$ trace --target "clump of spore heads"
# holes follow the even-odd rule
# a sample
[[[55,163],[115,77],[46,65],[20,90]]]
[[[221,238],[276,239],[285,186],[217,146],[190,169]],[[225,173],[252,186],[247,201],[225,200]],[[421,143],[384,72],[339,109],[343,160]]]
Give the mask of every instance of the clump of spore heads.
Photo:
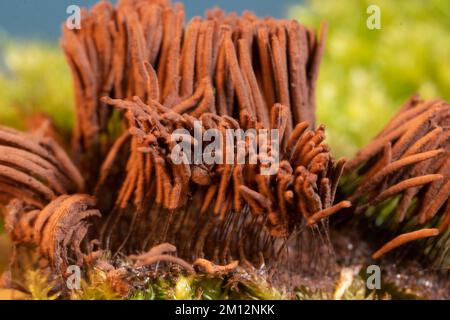
[[[443,101],[423,101],[413,96],[378,136],[349,162],[334,159],[325,141],[325,127],[315,122],[315,88],[325,41],[326,24],[317,32],[293,20],[261,19],[247,11],[241,16],[216,9],[208,11],[205,18],[195,17],[185,25],[183,5],[161,0],[120,0],[116,7],[103,1],[82,13],[81,30],[70,30],[64,27],[61,43],[72,71],[76,106],[76,124],[72,137],[73,162],[43,127],[34,132],[24,133],[4,127],[0,128],[0,194],[6,229],[15,246],[39,252],[39,266],[59,276],[65,276],[68,265],[85,265],[105,270],[126,292],[131,285],[125,279],[147,272],[174,269],[189,273],[200,271],[218,276],[240,269],[281,271],[289,275],[309,275],[335,271],[336,263],[329,232],[329,219],[344,211],[364,223],[361,215],[381,222],[396,237],[372,255],[375,260],[396,247],[422,238],[420,250],[439,265],[448,264],[450,211],[449,206],[449,104]],[[217,130],[219,143],[213,153],[232,160],[221,163],[174,161],[173,155],[182,140],[191,149],[208,147],[209,143],[197,138],[196,131]],[[228,130],[252,132],[260,153],[251,154],[251,141],[228,137]],[[276,171],[266,175],[267,164],[264,157],[278,160]],[[274,137],[261,134],[271,130],[279,132]],[[345,180],[339,189],[340,177],[345,173]]]
[[[414,240],[426,238],[420,242],[423,252],[440,266],[447,266],[450,262],[450,200],[450,143],[450,105],[442,100],[425,101],[414,95],[404,105],[382,131],[349,162],[346,170],[348,175],[344,188],[355,206],[355,214],[364,214],[381,225],[399,235],[376,252],[372,257],[377,258],[396,247]]]
[[[293,20],[261,19],[248,12],[241,17],[215,9],[207,12],[206,18],[195,17],[185,26],[183,5],[172,6],[166,1],[120,1],[115,8],[104,1],[82,16],[85,28],[73,31],[65,28],[62,43],[74,75],[79,125],[74,135],[74,151],[79,150],[79,158],[92,166],[91,156],[105,159],[100,166],[100,177],[93,188],[99,199],[108,191],[113,195],[106,201],[99,200],[105,223],[100,228],[99,237],[105,247],[116,252],[146,251],[165,240],[178,247],[178,255],[186,259],[207,258],[217,263],[227,264],[237,259],[247,265],[264,262],[298,259],[308,259],[311,267],[321,269],[320,261],[313,261],[307,251],[330,250],[326,224],[327,217],[350,205],[347,200],[334,205],[336,189],[345,161],[335,161],[324,143],[324,126],[315,127],[315,110],[314,91],[324,45],[325,25],[319,35]],[[261,161],[254,164],[184,165],[174,164],[170,157],[174,147],[172,139],[174,130],[182,128],[193,134],[195,120],[200,120],[204,130],[215,129],[220,131],[224,140],[226,129],[279,129],[280,171],[272,176],[261,175]],[[113,105],[122,112],[124,131],[103,154],[100,136],[108,131],[108,123],[112,112],[107,105]],[[270,141],[257,137],[260,144],[270,145]],[[225,143],[218,152],[228,152]],[[303,243],[305,249],[299,250],[299,243]],[[84,176],[90,181],[89,171]]]

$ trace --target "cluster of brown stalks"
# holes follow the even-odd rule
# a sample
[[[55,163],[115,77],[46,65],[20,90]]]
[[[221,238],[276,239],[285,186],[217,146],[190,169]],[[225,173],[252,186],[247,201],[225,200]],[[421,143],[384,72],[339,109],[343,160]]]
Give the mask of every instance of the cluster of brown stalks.
[[[219,9],[208,10],[205,20],[196,16],[185,27],[183,5],[170,6],[170,1],[144,0],[120,0],[116,8],[106,2],[101,2],[89,11],[83,11],[81,30],[64,30],[62,45],[72,70],[76,97],[77,125],[74,134],[73,146],[77,159],[82,157],[82,167],[88,181],[95,180],[95,173],[108,149],[113,135],[108,134],[108,123],[111,113],[100,98],[104,96],[121,99],[131,99],[136,95],[149,104],[155,100],[174,111],[198,116],[205,112],[238,118],[242,126],[246,127],[246,119],[257,121],[269,127],[271,108],[276,102],[286,106],[288,114],[286,131],[288,136],[296,124],[306,120],[314,127],[315,121],[314,91],[324,44],[325,27],[317,39],[315,31],[306,28],[295,21],[279,20],[269,18],[261,19],[248,12],[241,17],[234,14],[227,15]],[[153,82],[158,78],[158,86]]]
[[[244,261],[279,256],[274,252],[288,246],[274,243],[276,238],[287,240],[294,233],[311,226],[349,204],[345,201],[333,207],[334,195],[345,161],[334,162],[324,144],[324,127],[315,130],[315,111],[314,92],[324,43],[325,27],[319,35],[296,22],[269,18],[261,19],[248,12],[241,17],[216,9],[206,12],[206,18],[195,17],[185,26],[183,5],[170,6],[169,1],[139,0],[121,0],[116,7],[104,2],[83,13],[81,30],[64,30],[62,45],[72,68],[75,85],[78,126],[74,134],[74,147],[85,159],[85,163],[95,170],[94,156],[104,160],[96,190],[101,210],[107,218],[100,232],[102,242],[109,248],[131,251],[146,250],[163,241],[168,241],[177,245],[179,255],[189,259],[205,256],[215,261],[228,262],[238,258]],[[192,131],[194,120],[201,120],[205,129],[281,129],[281,171],[276,175],[265,177],[259,174],[261,163],[250,165],[174,165],[169,158],[174,145],[171,136],[174,130],[182,128]],[[109,147],[100,145],[101,133],[107,133],[111,111],[105,105],[114,105],[125,111],[125,132]],[[96,176],[85,172],[88,181]],[[107,95],[113,99],[99,99]],[[225,147],[217,152],[227,152]]]
[[[403,243],[426,237],[434,237],[427,242],[429,252],[440,262],[449,263],[450,205],[450,106],[447,102],[440,100],[423,101],[417,96],[412,96],[380,133],[349,162],[346,168],[351,178],[358,182],[351,193],[350,200],[355,203],[356,213],[369,212],[371,207],[378,206],[378,210],[384,206],[389,206],[388,213],[383,223],[400,232],[411,231],[421,227],[426,229],[412,232],[398,237],[374,254],[373,258],[377,258],[389,250]]]
[[[53,139],[47,136],[42,132],[28,133],[24,133],[11,128],[0,127],[0,194],[1,202],[4,203],[13,197],[21,199],[26,203],[38,209],[42,209],[48,202],[63,194],[69,194],[83,190],[84,184],[82,177],[65,152]]]
[[[36,247],[54,270],[62,274],[69,263],[95,262],[101,251],[92,252],[93,238],[100,237],[102,248],[122,253],[149,252],[129,257],[140,265],[148,265],[155,261],[176,262],[190,271],[192,267],[177,258],[159,251],[159,244],[169,242],[177,246],[177,254],[207,270],[235,268],[238,260],[245,265],[279,261],[306,261],[318,270],[321,250],[330,250],[327,229],[327,217],[350,204],[347,200],[333,207],[337,186],[345,161],[334,162],[324,141],[325,137],[323,125],[315,130],[314,89],[324,42],[324,31],[318,39],[315,33],[294,21],[260,19],[248,12],[241,18],[234,14],[227,15],[219,9],[210,10],[205,19],[196,16],[185,27],[183,5],[171,6],[168,1],[142,0],[121,1],[115,7],[103,1],[90,11],[83,11],[81,30],[64,30],[62,44],[73,73],[77,121],[73,136],[73,149],[81,167],[82,176],[61,148],[43,131],[30,134],[2,128],[0,135],[4,155],[0,157],[2,204],[6,205],[5,220],[10,237],[17,244]],[[195,121],[201,121],[201,130],[218,129],[224,142],[226,129],[255,129],[257,144],[265,146],[269,156],[279,156],[280,161],[278,173],[270,175],[260,174],[265,165],[257,153],[257,163],[249,163],[249,145],[245,146],[243,165],[237,162],[239,148],[223,143],[214,153],[231,153],[233,160],[230,164],[175,164],[170,157],[174,147],[174,130],[185,129],[189,133],[180,138],[203,144],[193,138]],[[123,132],[117,138],[111,131],[113,109],[107,105],[117,106]],[[281,144],[280,150],[271,150],[272,141],[258,133],[258,129],[279,129],[276,145]],[[94,206],[102,211],[104,219],[98,219],[95,230],[88,234],[91,218],[101,215]],[[95,193],[95,198],[78,193],[86,191]],[[227,265],[216,267],[213,262]]]
[[[349,200],[334,204],[339,179],[344,170],[345,160],[334,161],[325,143],[324,126],[315,127],[314,91],[324,42],[324,28],[319,36],[295,21],[260,19],[247,12],[241,17],[215,9],[207,12],[205,20],[196,16],[185,27],[183,7],[161,0],[120,0],[116,8],[104,1],[82,15],[81,30],[64,30],[62,44],[73,72],[77,121],[73,136],[73,150],[81,168],[81,175],[63,150],[43,130],[30,134],[0,127],[0,202],[5,205],[4,218],[9,235],[16,244],[37,247],[52,269],[63,274],[70,263],[92,263],[114,268],[100,258],[107,250],[127,255],[137,268],[160,262],[174,263],[191,272],[194,268],[186,260],[211,273],[219,273],[236,268],[237,264],[253,266],[259,263],[313,271],[322,269],[332,256],[328,230],[328,216],[350,206]],[[358,214],[399,201],[395,213],[385,218],[401,234],[374,254],[375,259],[398,246],[420,238],[433,237],[427,244],[428,253],[440,261],[448,260],[450,239],[449,128],[450,106],[444,101],[422,101],[414,96],[376,138],[349,163],[347,170],[351,183],[345,186]],[[190,148],[209,146],[196,138],[195,129],[202,133],[212,129],[217,130],[220,143],[214,154],[231,155],[232,162],[209,163],[190,161],[175,163],[172,156],[178,141],[188,142]],[[251,162],[250,142],[246,139],[229,144],[228,129],[254,130],[254,141],[267,153],[254,155],[257,162]],[[263,155],[280,159],[276,174],[267,175],[262,172],[267,166]],[[278,129],[276,138],[260,134],[261,129]],[[123,131],[116,136],[111,130],[118,120]],[[93,253],[93,244],[102,248]],[[274,138],[279,149],[272,149]],[[92,198],[80,192],[96,194]],[[89,233],[91,222],[96,226]]]
[[[101,216],[99,210],[93,208],[95,205],[95,198],[87,195],[78,194],[73,196],[63,195],[50,202],[47,206],[42,209],[38,209],[25,203],[22,200],[14,199],[10,201],[6,208],[5,225],[10,237],[15,244],[26,245],[32,247],[37,247],[41,257],[47,260],[51,268],[59,274],[64,275],[70,262],[81,266],[86,258],[86,253],[82,253],[81,246],[86,237],[91,224],[91,218]]]
[[[126,165],[127,174],[118,194],[116,203],[104,227],[103,241],[114,244],[110,237],[121,239],[120,250],[127,241],[134,250],[147,250],[163,240],[177,245],[179,255],[191,259],[205,256],[212,260],[227,264],[237,258],[247,262],[261,256],[267,259],[278,255],[276,251],[294,232],[296,237],[301,237],[298,232],[309,227],[316,227],[319,222],[341,209],[350,205],[347,200],[333,206],[335,193],[345,161],[334,163],[327,146],[323,144],[324,129],[321,125],[316,131],[309,130],[306,121],[297,125],[289,137],[285,137],[287,118],[286,107],[277,104],[272,108],[271,127],[280,130],[280,142],[286,139],[286,148],[281,154],[278,172],[272,176],[261,174],[262,162],[241,164],[238,160],[237,147],[231,150],[233,161],[222,164],[189,163],[175,164],[172,157],[174,149],[177,145],[173,131],[182,128],[187,130],[182,138],[189,140],[192,145],[205,143],[195,140],[194,127],[196,121],[201,120],[202,130],[217,129],[224,142],[216,152],[223,153],[224,159],[230,147],[227,143],[226,129],[239,129],[239,122],[230,117],[204,112],[198,119],[188,114],[180,114],[154,101],[149,105],[144,104],[138,97],[131,101],[104,99],[107,103],[123,109],[129,122],[130,129],[117,141],[102,168],[99,189],[104,190],[102,184],[107,181],[117,156],[121,153],[126,140],[130,140],[130,156]],[[259,143],[271,144],[256,132]],[[127,223],[119,222],[127,213],[131,214]],[[250,147],[246,145],[244,157],[248,157]]]
[[[51,137],[45,135],[45,125],[38,132],[30,133],[23,133],[10,128],[0,127],[0,202],[4,207],[4,219],[5,227],[12,241],[16,244],[27,245],[38,248],[42,256],[48,260],[53,269],[60,272],[66,270],[69,259],[74,258],[79,265],[84,261],[80,246],[88,231],[90,217],[99,216],[99,211],[90,208],[96,203],[94,199],[85,195],[67,196],[72,193],[81,192],[84,188],[84,183],[82,177],[65,152]]]

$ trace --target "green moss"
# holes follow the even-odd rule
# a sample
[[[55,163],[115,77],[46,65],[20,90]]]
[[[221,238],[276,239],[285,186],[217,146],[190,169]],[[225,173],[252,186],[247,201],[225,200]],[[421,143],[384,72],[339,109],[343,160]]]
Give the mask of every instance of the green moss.
[[[39,300],[53,300],[61,298],[67,298],[75,300],[118,300],[122,299],[139,300],[244,300],[323,300],[328,299],[351,300],[400,299],[426,299],[418,293],[390,282],[382,281],[380,290],[368,290],[366,286],[367,275],[364,271],[366,267],[354,267],[350,268],[342,268],[341,275],[336,281],[331,290],[310,287],[305,285],[299,286],[291,292],[275,287],[262,276],[245,273],[239,273],[213,277],[203,274],[187,275],[176,273],[168,273],[140,278],[145,284],[134,282],[135,288],[128,297],[122,296],[115,290],[105,272],[98,269],[93,269],[88,271],[81,283],[81,288],[64,295],[58,291],[62,282],[50,278],[45,272],[38,269],[29,268],[25,274],[21,285],[26,289],[25,298]]]
[[[277,288],[268,282],[264,277],[252,275],[249,279],[243,279],[237,282],[233,289],[231,293],[231,299],[256,300],[286,300],[290,298],[285,289],[281,288]]]
[[[144,290],[139,290],[135,292],[130,296],[130,300],[155,300],[156,296],[152,286],[150,286]]]
[[[25,277],[26,288],[30,295],[30,299],[35,300],[56,300],[61,294],[55,290],[56,286],[56,281],[50,279],[46,274],[39,270],[28,269],[26,272]]]
[[[176,300],[226,300],[230,299],[237,300],[277,300],[288,299],[291,297],[285,291],[274,287],[262,277],[250,275],[246,273],[232,275],[220,276],[213,277],[203,274],[199,274],[187,276],[178,274],[170,275],[170,274],[147,279],[148,283],[144,288],[137,289],[131,294],[130,299],[135,300],[157,300],[161,299]]]
[[[225,300],[229,299],[229,288],[226,281],[223,277],[217,277],[213,278],[205,276],[198,276],[194,279],[196,280],[197,293],[200,299],[205,300]]]
[[[73,290],[71,293],[70,298],[74,300],[117,300],[121,299],[120,295],[116,292],[107,278],[107,274],[100,270],[96,269],[92,269],[87,273],[87,277],[81,281],[81,286],[80,290]]]

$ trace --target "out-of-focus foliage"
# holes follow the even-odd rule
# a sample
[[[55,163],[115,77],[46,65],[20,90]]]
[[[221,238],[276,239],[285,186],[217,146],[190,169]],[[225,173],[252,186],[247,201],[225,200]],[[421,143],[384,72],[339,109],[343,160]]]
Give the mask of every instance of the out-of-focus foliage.
[[[321,21],[327,21],[329,25],[329,33],[317,91],[319,120],[327,125],[329,141],[336,155],[351,156],[384,126],[390,117],[409,96],[418,91],[425,98],[441,97],[448,100],[450,95],[450,0],[415,0],[403,1],[381,0],[349,0],[344,2],[332,0],[306,0],[304,4],[290,8],[288,16],[311,26],[318,26]],[[381,13],[381,30],[368,30],[366,22],[369,16],[367,9],[371,5],[378,5]]]
[[[70,72],[63,55],[57,44],[48,44],[28,42],[11,41],[0,34],[0,124],[24,128],[26,117],[34,113],[44,113],[51,116],[59,128],[67,132],[72,126],[74,120],[73,113],[73,98]]]

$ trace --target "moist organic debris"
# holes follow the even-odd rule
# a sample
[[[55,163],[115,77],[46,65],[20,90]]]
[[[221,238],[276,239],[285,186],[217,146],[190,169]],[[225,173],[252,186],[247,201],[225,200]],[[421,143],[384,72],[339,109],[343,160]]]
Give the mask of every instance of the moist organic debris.
[[[0,127],[0,196],[6,229],[16,248],[36,249],[41,259],[40,267],[65,278],[68,265],[88,266],[88,278],[103,272],[121,296],[128,296],[139,279],[162,270],[205,274],[209,277],[223,277],[228,274],[249,275],[243,272],[277,272],[286,276],[305,276],[337,272],[329,231],[329,219],[341,211],[354,212],[353,219],[359,219],[360,213],[377,218],[393,200],[400,203],[381,219],[396,237],[372,255],[376,259],[397,247],[422,238],[424,252],[441,265],[448,264],[450,211],[449,196],[449,104],[443,101],[423,101],[416,97],[411,98],[379,135],[346,166],[346,159],[335,160],[325,142],[325,126],[315,124],[315,88],[325,41],[326,24],[317,32],[293,20],[261,19],[247,11],[241,16],[215,9],[186,23],[183,5],[161,0],[119,0],[116,7],[105,1],[82,13],[81,30],[64,29],[61,43],[72,71],[76,106],[76,125],[73,132],[71,153],[76,166],[44,127],[34,132],[24,133],[5,127]],[[212,129],[218,133],[214,156],[233,160],[219,163],[191,161],[175,162],[173,153],[189,161],[187,154],[176,151],[180,140],[192,150],[209,148],[202,135]],[[252,132],[251,139],[229,138],[228,130]],[[279,159],[276,172],[265,174],[267,158]],[[345,168],[347,176],[341,188],[337,188]],[[278,136],[266,135],[267,130],[277,130]],[[253,142],[257,144],[257,153],[251,154]]]

